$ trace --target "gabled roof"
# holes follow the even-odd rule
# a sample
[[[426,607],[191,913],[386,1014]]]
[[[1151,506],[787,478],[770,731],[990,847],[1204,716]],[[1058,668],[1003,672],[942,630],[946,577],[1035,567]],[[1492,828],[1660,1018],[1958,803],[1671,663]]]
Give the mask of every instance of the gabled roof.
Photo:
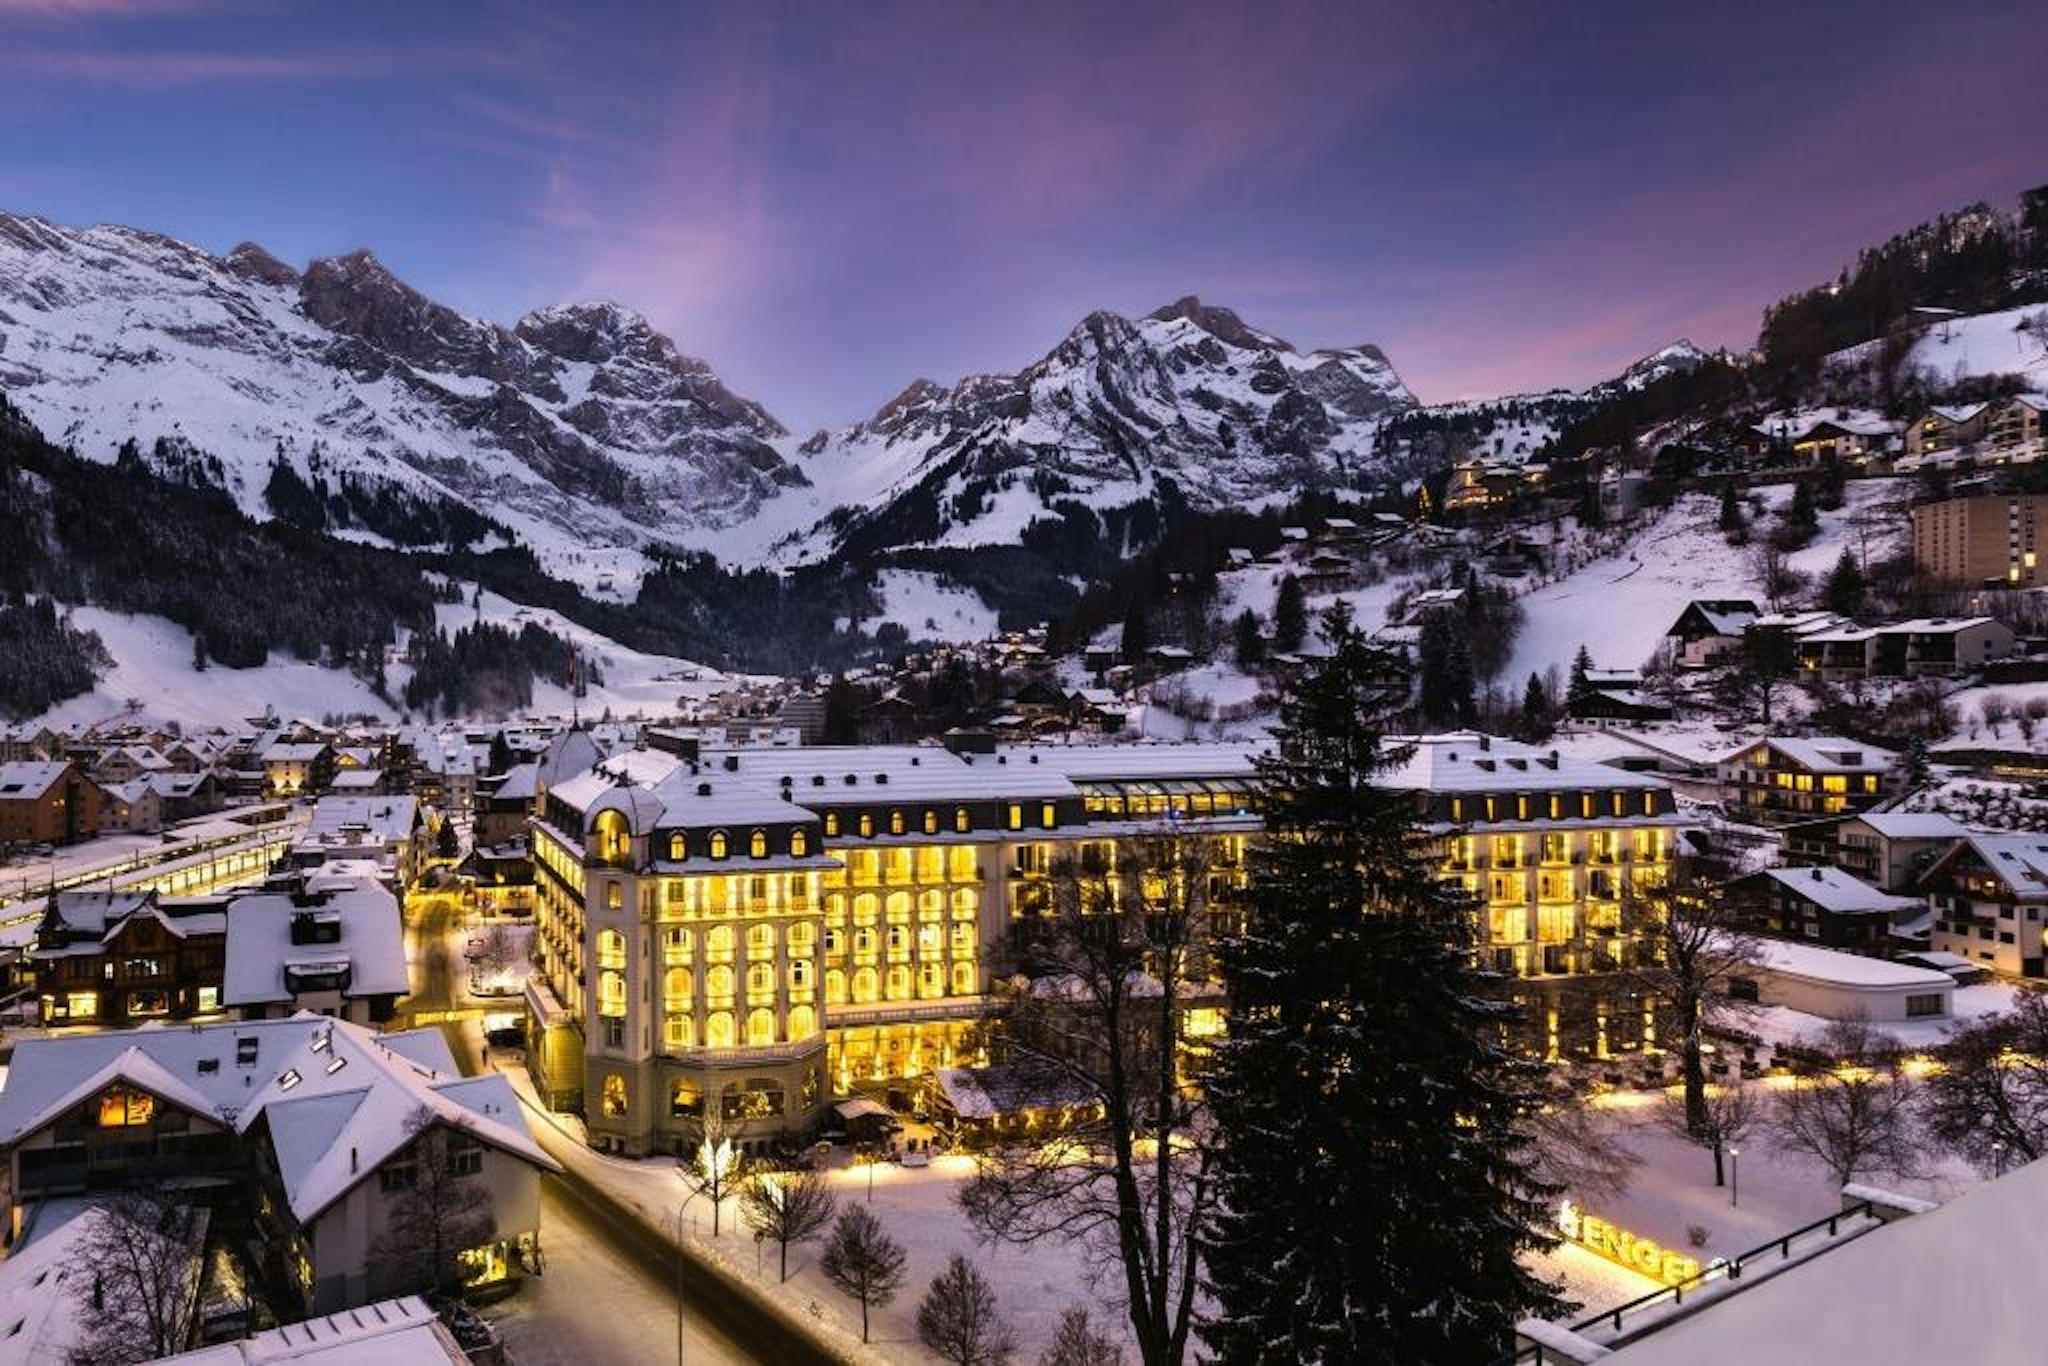
[[[1899,758],[1895,752],[1842,737],[1769,737],[1744,745],[1723,755],[1715,761],[1717,765],[1736,765],[1761,743],[1797,766],[1816,773],[1852,773],[1882,772],[1891,768]]]
[[[1894,913],[1916,909],[1922,904],[1918,899],[1886,893],[1837,868],[1824,866],[1806,867],[1776,867],[1762,870],[1755,876],[1778,884],[1790,892],[1832,913],[1849,914],[1868,912]]]
[[[1923,877],[1923,883],[1933,878],[1936,872],[1952,862],[1964,848],[1973,851],[1982,864],[2025,901],[2048,900],[2048,833],[2034,832],[2002,835],[1969,834],[1931,866]]]
[[[0,800],[26,800],[40,797],[59,781],[71,766],[67,761],[13,761],[0,764]]]
[[[222,1002],[230,1006],[273,1004],[294,1000],[289,978],[292,971],[347,968],[349,978],[344,997],[398,996],[410,989],[402,923],[397,899],[372,879],[364,879],[348,889],[333,892],[317,904],[301,906],[282,893],[245,896],[232,902],[227,913]],[[340,937],[333,943],[292,943],[291,936],[294,918],[304,915],[334,919]]]

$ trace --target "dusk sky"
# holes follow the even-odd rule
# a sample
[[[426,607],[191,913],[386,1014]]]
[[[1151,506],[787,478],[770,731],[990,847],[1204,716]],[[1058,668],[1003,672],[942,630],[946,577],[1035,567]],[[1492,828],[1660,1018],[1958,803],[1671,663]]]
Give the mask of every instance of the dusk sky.
[[[0,207],[70,223],[121,222],[168,232],[218,252],[251,238],[292,263],[367,245],[416,288],[466,311],[509,322],[538,305],[601,296],[633,306],[800,432],[865,416],[913,378],[1021,368],[1097,307],[1136,315],[1193,292],[1305,347],[1377,341],[1424,401],[1587,383],[1682,334],[1704,345],[1748,345],[1766,301],[1829,276],[1862,247],[1944,209],[2048,181],[2048,105],[2038,4],[1281,4],[262,4],[233,0],[0,0]]]

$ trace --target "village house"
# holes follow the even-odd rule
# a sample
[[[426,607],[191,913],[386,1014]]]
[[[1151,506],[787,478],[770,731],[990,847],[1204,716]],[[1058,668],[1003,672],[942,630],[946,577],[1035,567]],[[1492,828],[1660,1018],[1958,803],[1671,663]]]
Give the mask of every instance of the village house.
[[[2043,440],[2043,415],[2048,412],[2048,393],[2023,393],[2009,399],[1995,409],[1987,424],[1983,445],[1986,453],[1995,463],[2022,463],[2040,458],[2048,449]]]
[[[1990,965],[1998,972],[2029,977],[2043,976],[2044,931],[2048,931],[2048,834],[2031,832],[2018,834],[1968,834],[1934,862],[1920,881],[1934,915],[1929,948]]]
[[[68,890],[57,892],[46,904],[28,958],[44,1025],[130,1025],[158,1019],[183,1020],[219,1013],[227,918],[219,901],[160,899],[154,891],[118,892]]]
[[[1817,866],[1766,868],[1733,880],[1724,889],[1731,904],[1739,907],[1751,923],[1776,935],[1815,942],[1831,948],[1866,954],[1882,954],[1889,946],[1893,921],[1912,917],[1924,907],[1918,898],[1887,893],[1838,868]]]
[[[1897,811],[1866,811],[1786,825],[1781,832],[1785,858],[1793,864],[1817,863],[1836,866],[1883,891],[1896,894],[1917,894],[1919,879],[1933,861],[1967,833],[1967,828],[1945,814]]]
[[[221,1002],[245,1019],[283,1018],[305,1010],[366,1026],[382,1025],[394,1017],[397,1000],[410,989],[398,900],[378,882],[375,864],[332,864],[310,873],[297,894],[267,893],[237,897],[227,907]]]
[[[1758,604],[1750,600],[1692,600],[1665,634],[1675,647],[1676,662],[1683,668],[1707,668],[1742,649],[1748,628],[1762,616]]]
[[[1987,431],[1993,406],[1985,402],[1961,405],[1941,405],[1932,407],[1908,426],[1906,433],[1906,451],[1909,458],[1956,452],[1981,440]]]
[[[99,786],[70,761],[15,761],[0,765],[0,847],[24,844],[67,844],[90,838],[102,830],[104,795]]]
[[[533,1139],[511,1085],[501,1074],[463,1077],[438,1029],[382,1034],[309,1013],[287,1019],[27,1038],[17,1042],[0,1102],[0,1148],[7,1162],[10,1241],[35,1220],[43,1203],[179,1177],[179,1188],[229,1222],[248,1222],[266,1283],[296,1289],[298,1314],[335,1312],[389,1296],[403,1274],[402,1239],[419,1237],[406,1210],[424,1152],[438,1152],[455,1179],[472,1182],[487,1224],[477,1244],[459,1255],[471,1288],[515,1281],[539,1244],[541,1172],[560,1170]]]
[[[1714,763],[1730,813],[1771,824],[1864,809],[1882,800],[1887,779],[1899,759],[1893,752],[1839,737],[1767,738],[1722,756]]]

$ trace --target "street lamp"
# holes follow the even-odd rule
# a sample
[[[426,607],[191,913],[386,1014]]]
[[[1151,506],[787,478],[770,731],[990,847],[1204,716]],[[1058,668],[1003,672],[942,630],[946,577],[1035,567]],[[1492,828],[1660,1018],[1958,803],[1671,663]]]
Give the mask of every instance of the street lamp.
[[[1730,1160],[1731,1192],[1731,1207],[1739,1207],[1739,1159],[1740,1151],[1738,1147],[1731,1146],[1727,1149]]]
[[[1995,1140],[1991,1146],[1994,1157],[1995,1175],[2002,1177],[2006,1144],[2001,1140]]]

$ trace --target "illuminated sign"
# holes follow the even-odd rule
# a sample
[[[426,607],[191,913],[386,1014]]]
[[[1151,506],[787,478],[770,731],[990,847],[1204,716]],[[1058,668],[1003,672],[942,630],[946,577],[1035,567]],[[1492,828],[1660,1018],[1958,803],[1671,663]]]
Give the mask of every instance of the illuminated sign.
[[[1595,1254],[1668,1285],[1676,1285],[1692,1280],[1700,1274],[1700,1265],[1696,1259],[1671,1251],[1652,1241],[1620,1228],[1604,1219],[1582,1211],[1567,1199],[1561,1207],[1556,1225],[1564,1238]]]

